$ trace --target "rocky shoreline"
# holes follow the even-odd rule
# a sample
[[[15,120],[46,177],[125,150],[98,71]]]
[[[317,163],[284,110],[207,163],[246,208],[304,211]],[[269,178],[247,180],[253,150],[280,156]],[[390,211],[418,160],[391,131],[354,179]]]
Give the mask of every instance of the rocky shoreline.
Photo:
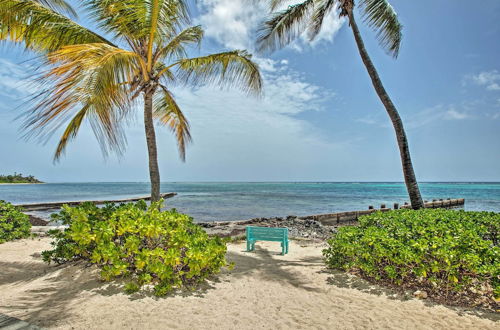
[[[29,216],[29,220],[33,227],[34,226],[47,226],[49,222],[48,221],[36,216],[30,214],[26,214]]]
[[[211,234],[223,237],[235,237],[245,235],[245,227],[251,225],[267,227],[285,227],[289,229],[289,237],[296,238],[304,238],[308,239],[325,240],[332,236],[331,235],[337,231],[337,226],[324,225],[319,221],[312,219],[303,218],[295,216],[288,216],[286,217],[256,218],[242,221],[208,222],[198,223],[210,234]]]

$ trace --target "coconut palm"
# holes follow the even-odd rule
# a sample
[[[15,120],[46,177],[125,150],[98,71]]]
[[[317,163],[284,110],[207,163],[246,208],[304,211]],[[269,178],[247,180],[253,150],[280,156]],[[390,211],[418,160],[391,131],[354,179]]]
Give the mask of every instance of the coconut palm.
[[[59,159],[64,152],[68,143],[75,138],[83,122],[89,121],[104,153],[114,152],[121,153],[126,144],[122,126],[137,108],[137,100],[142,96],[145,133],[148,153],[152,201],[160,199],[160,175],[158,167],[154,120],[172,129],[177,141],[180,156],[184,161],[186,145],[191,139],[188,121],[176,102],[171,90],[172,86],[208,84],[212,83],[222,86],[237,86],[250,93],[260,93],[262,83],[258,68],[251,60],[251,55],[244,51],[237,50],[197,57],[188,57],[188,46],[200,46],[204,30],[199,26],[189,26],[190,19],[186,3],[181,0],[91,0],[83,1],[84,7],[99,28],[100,34],[80,25],[63,14],[75,15],[74,11],[62,0],[1,0],[0,5],[0,39],[24,44],[26,48],[43,54],[44,61],[42,67],[46,69],[36,81],[42,89],[34,98],[34,107],[28,112],[23,126],[28,137],[47,138],[64,124],[65,128],[55,151],[55,160]]]
[[[356,22],[354,12],[355,0],[307,0],[274,13],[270,19],[265,22],[260,32],[258,43],[260,50],[273,50],[284,47],[306,31],[312,41],[319,33],[326,16],[333,11],[338,11],[339,16],[347,18],[360,54],[376,92],[383,104],[389,116],[395,130],[401,158],[404,177],[412,208],[417,209],[424,207],[411,160],[406,134],[400,117],[397,110],[385,89],[375,67],[368,54]],[[357,4],[363,14],[365,22],[376,32],[380,45],[392,56],[397,57],[402,36],[402,27],[393,8],[387,0],[358,0]],[[270,0],[271,11],[275,11],[289,0]]]

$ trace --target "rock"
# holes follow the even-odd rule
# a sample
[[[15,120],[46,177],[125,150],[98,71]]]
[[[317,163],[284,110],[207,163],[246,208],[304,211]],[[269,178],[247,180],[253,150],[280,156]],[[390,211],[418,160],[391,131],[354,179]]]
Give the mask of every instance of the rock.
[[[413,293],[413,294],[416,298],[421,299],[427,299],[428,295],[426,291],[425,291],[418,290]]]
[[[289,230],[289,237],[299,237],[317,239],[329,239],[333,233],[337,232],[337,229],[327,225],[323,225],[321,222],[311,218],[300,218],[296,216],[290,215],[286,217],[258,218],[243,221],[233,222],[228,221],[220,222],[200,223],[200,225],[206,228],[207,232],[221,236],[232,235],[231,231],[236,228],[243,231],[246,225],[251,225],[273,227],[287,227]]]
[[[29,220],[33,227],[34,226],[47,226],[48,223],[49,222],[38,217],[31,215],[29,215]]]

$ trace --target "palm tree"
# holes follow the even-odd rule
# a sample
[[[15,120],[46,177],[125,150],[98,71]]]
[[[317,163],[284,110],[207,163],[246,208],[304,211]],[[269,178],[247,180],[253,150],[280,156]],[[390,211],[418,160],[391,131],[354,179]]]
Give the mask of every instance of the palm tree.
[[[368,54],[354,16],[355,0],[307,0],[276,13],[264,23],[258,40],[259,50],[274,50],[285,46],[305,31],[307,31],[311,40],[315,38],[321,29],[325,17],[332,11],[338,11],[340,17],[346,17],[353,33],[358,49],[376,92],[383,104],[392,122],[396,135],[399,148],[405,182],[413,210],[423,208],[423,203],[411,160],[407,139],[401,118],[383,85],[375,67]],[[359,0],[358,4],[368,25],[374,29],[381,45],[392,56],[397,57],[402,36],[402,26],[398,20],[397,15],[387,0]],[[270,0],[270,7],[273,12],[287,1],[283,0]]]
[[[237,50],[197,57],[188,57],[187,46],[200,45],[204,33],[200,26],[189,26],[190,19],[186,3],[182,0],[88,0],[83,3],[85,8],[106,37],[80,25],[63,13],[75,16],[74,11],[62,0],[1,0],[0,5],[0,39],[24,44],[26,48],[44,54],[42,67],[46,69],[37,80],[42,89],[34,98],[34,107],[26,113],[26,120],[23,125],[28,137],[47,138],[63,125],[67,125],[59,141],[54,157],[57,161],[64,152],[69,141],[75,138],[84,120],[89,121],[105,155],[111,152],[121,153],[127,143],[122,128],[126,119],[131,117],[138,99],[142,94],[144,123],[148,154],[151,185],[151,198],[154,202],[160,199],[160,175],[158,167],[154,121],[169,127],[175,135],[181,159],[185,160],[185,148],[191,137],[188,122],[175,100],[171,90],[172,86],[214,83],[221,86],[238,86],[248,93],[260,93],[262,82],[257,65],[251,61],[251,55],[244,51]]]

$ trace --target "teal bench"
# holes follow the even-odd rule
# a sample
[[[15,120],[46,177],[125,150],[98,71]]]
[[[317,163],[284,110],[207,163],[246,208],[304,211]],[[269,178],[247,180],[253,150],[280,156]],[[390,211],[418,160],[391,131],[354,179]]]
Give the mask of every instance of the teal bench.
[[[282,252],[282,256],[288,253],[289,242],[288,239],[288,228],[261,227],[247,226],[246,229],[247,247],[247,251],[253,251],[255,248],[255,241],[274,241],[281,242]]]

